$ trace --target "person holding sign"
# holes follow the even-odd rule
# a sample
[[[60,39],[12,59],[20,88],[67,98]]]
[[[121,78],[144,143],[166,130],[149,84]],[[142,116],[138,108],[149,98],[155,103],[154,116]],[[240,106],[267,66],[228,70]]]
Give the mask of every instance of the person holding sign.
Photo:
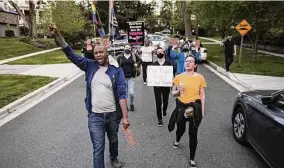
[[[176,76],[173,81],[173,87],[172,94],[177,97],[176,104],[176,110],[172,113],[168,127],[170,132],[174,129],[175,123],[177,123],[176,140],[173,145],[174,148],[178,148],[180,140],[186,129],[186,122],[189,121],[189,134],[190,140],[189,144],[190,148],[190,164],[191,168],[196,167],[194,159],[197,146],[197,134],[199,125],[201,121],[205,114],[204,110],[205,102],[205,94],[204,89],[206,86],[206,82],[204,76],[193,71],[197,65],[197,59],[191,56],[187,56],[185,60],[185,67],[186,71]]]
[[[118,56],[117,61],[124,73],[126,80],[127,91],[130,98],[130,110],[133,111],[134,111],[134,103],[133,105],[134,99],[134,87],[135,83],[134,78],[140,75],[140,73],[141,59],[131,51],[131,46],[129,45],[125,45],[123,54]]]
[[[163,111],[163,117],[165,117],[167,116],[168,98],[169,100],[170,87],[164,86],[154,86],[154,92],[156,105],[156,109],[158,121],[158,127],[162,127],[163,126],[162,113],[162,109]],[[152,64],[154,65],[152,66],[172,66],[170,62],[165,59],[165,52],[162,48],[158,47],[157,50],[157,56],[158,60]],[[163,103],[163,108],[162,106]]]
[[[128,119],[126,86],[124,74],[121,68],[110,64],[108,60],[107,51],[107,47],[103,44],[97,44],[93,50],[95,60],[91,60],[76,54],[70,46],[66,43],[64,39],[57,30],[56,24],[50,24],[49,29],[50,33],[55,37],[56,44],[62,47],[62,49],[68,59],[86,73],[86,97],[85,102],[88,113],[88,126],[91,139],[93,146],[93,168],[104,168],[105,132],[109,140],[109,148],[111,164],[115,167],[119,168],[123,165],[118,160],[118,131],[120,121],[122,117],[122,124],[124,129],[126,129],[130,126]]]

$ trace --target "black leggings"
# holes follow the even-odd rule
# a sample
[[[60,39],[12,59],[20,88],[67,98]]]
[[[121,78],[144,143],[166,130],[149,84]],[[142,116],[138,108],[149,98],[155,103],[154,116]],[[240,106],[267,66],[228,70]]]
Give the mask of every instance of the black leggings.
[[[198,127],[195,127],[193,122],[193,118],[190,118],[189,121],[189,134],[190,142],[189,140],[190,154],[190,159],[193,160],[194,160],[197,146],[198,140],[197,142],[197,137]],[[187,121],[184,117],[184,119],[177,123],[176,140],[178,143],[185,132],[186,128],[186,121]]]
[[[152,64],[152,62],[142,62],[143,78],[143,82],[146,82],[147,80],[147,66]]]
[[[156,105],[156,109],[158,120],[162,120],[162,108],[164,116],[167,112],[168,102],[170,90],[170,87],[154,87],[154,92]],[[163,109],[162,106],[162,102],[163,104]]]

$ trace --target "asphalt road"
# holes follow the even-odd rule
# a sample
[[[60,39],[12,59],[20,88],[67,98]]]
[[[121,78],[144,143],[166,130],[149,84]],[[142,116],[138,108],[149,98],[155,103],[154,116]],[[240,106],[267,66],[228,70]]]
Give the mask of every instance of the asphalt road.
[[[1,127],[0,128],[0,168],[92,168],[92,147],[87,126],[87,113],[84,107],[85,88],[84,77],[81,77],[72,83],[18,117]],[[198,138],[199,142],[196,157],[196,163],[199,168],[267,168],[268,166],[252,148],[240,145],[233,139],[230,120],[232,107],[237,91],[209,70],[201,66],[198,71],[206,77],[208,87],[206,89],[206,115],[200,126]],[[186,133],[182,138],[179,149],[173,149],[172,144],[175,138],[175,132],[168,133],[167,126],[169,116],[164,119],[165,127],[157,127],[157,121],[155,109],[153,88],[143,85],[141,78],[136,81],[136,97],[135,99],[136,111],[129,114],[131,124],[131,128],[136,140],[136,145],[133,147],[128,146],[122,131],[120,129],[119,138],[119,159],[125,163],[125,167],[130,168],[142,168],[146,167],[157,168],[180,168],[189,167],[189,155],[188,134]],[[106,141],[105,161],[107,168],[111,167],[108,158],[108,141]],[[171,97],[168,112],[169,114],[174,108],[174,101]]]

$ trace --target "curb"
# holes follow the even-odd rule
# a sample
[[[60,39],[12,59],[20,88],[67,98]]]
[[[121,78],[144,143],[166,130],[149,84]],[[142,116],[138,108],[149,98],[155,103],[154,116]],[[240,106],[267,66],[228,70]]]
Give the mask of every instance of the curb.
[[[59,78],[52,82],[38,89],[11,103],[1,108],[0,109],[0,119],[6,116],[15,111],[21,107],[38,98],[44,95],[51,90],[52,90],[57,87],[69,80],[74,78],[78,76],[78,77],[82,75],[82,71],[79,71],[75,73],[68,76]]]
[[[50,49],[41,51],[28,54],[12,58],[3,60],[0,61],[0,65],[3,64],[7,63],[8,62],[14,61],[16,60],[25,58],[41,54],[50,52],[55,51],[60,49],[62,48],[58,47],[56,48]]]
[[[233,73],[229,72],[228,72],[223,68],[212,62],[207,60],[205,63],[220,73],[232,81],[239,85],[240,85],[245,88],[249,90],[253,90],[249,87],[247,86],[249,85],[246,85],[238,80]]]

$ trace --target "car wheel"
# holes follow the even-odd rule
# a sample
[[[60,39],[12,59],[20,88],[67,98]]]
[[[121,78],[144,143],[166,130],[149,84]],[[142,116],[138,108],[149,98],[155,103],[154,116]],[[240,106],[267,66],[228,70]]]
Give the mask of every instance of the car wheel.
[[[236,141],[243,145],[247,144],[247,140],[246,136],[247,130],[247,125],[243,108],[242,107],[238,107],[235,111],[233,116],[233,120],[232,124],[233,128],[233,134]]]

